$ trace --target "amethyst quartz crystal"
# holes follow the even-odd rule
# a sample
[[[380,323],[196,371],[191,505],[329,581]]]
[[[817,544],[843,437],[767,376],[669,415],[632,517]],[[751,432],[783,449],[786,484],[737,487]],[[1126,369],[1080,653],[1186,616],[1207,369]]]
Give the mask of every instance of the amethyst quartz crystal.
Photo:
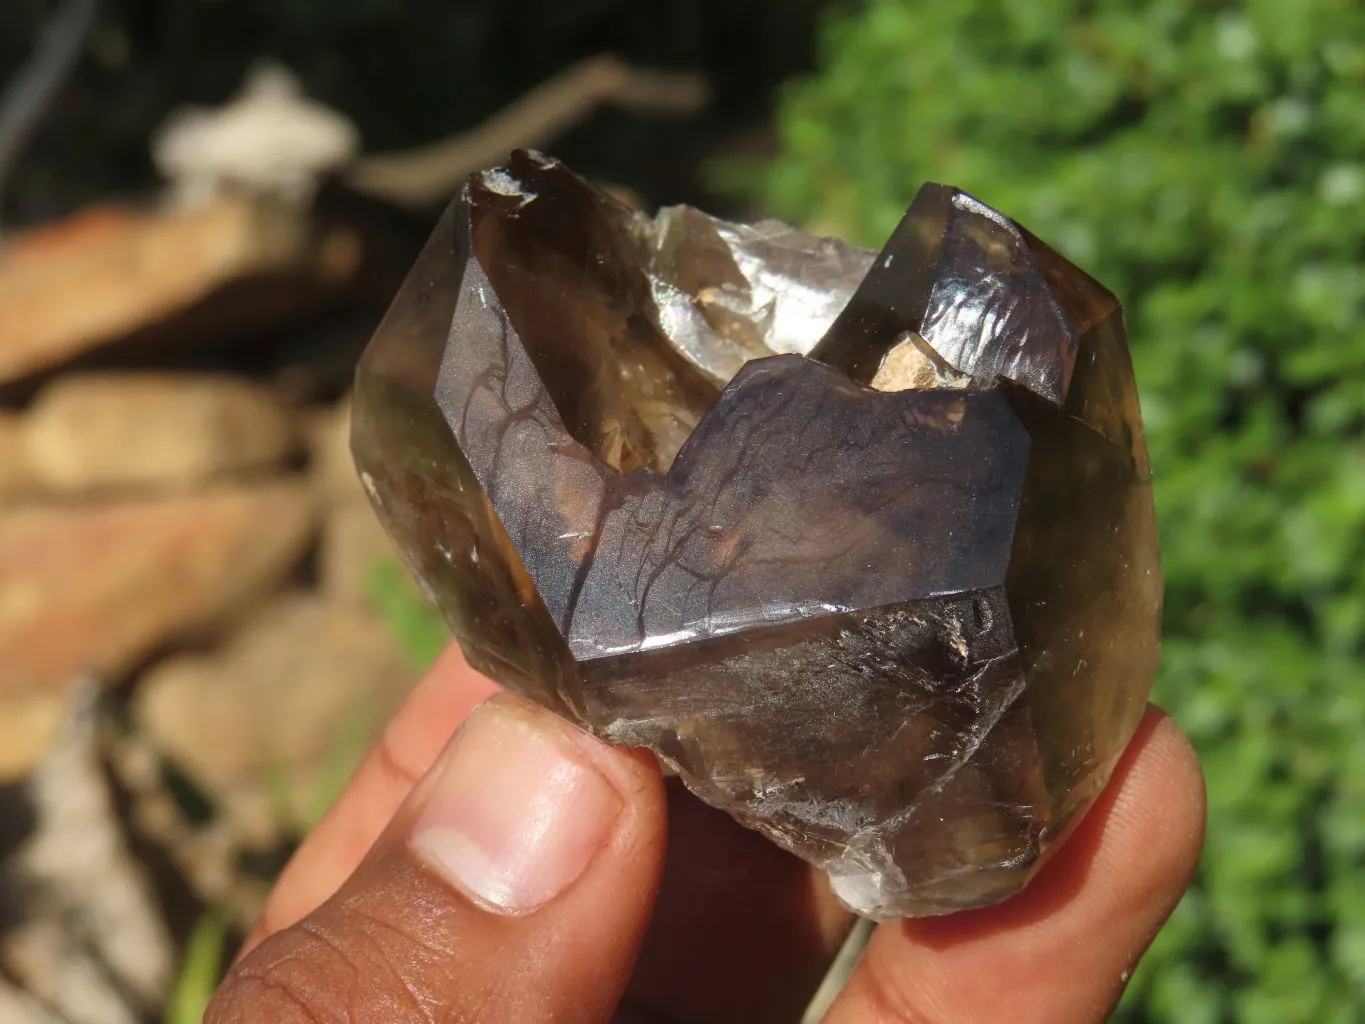
[[[361,361],[355,394],[353,448],[363,482],[407,566],[439,606],[474,667],[612,743],[649,747],[695,794],[826,871],[841,901],[876,919],[936,914],[993,903],[1019,890],[1102,787],[1140,719],[1157,660],[1162,583],[1148,460],[1120,307],[1111,293],[1011,220],[955,188],[926,184],[880,254],[770,222],[738,226],[681,206],[649,218],[626,208],[550,158],[519,151],[504,168],[473,174],[442,220]]]

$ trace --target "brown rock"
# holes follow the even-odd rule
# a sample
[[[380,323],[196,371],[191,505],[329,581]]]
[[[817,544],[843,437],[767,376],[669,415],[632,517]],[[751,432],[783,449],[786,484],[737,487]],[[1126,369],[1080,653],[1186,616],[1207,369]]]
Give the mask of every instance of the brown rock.
[[[265,389],[240,379],[207,375],[104,373],[61,377],[42,392],[23,423],[23,441],[28,464],[49,491],[66,494],[116,488],[177,488],[194,486],[215,477],[277,465],[289,454],[293,443],[293,427],[283,406]]]
[[[350,448],[351,428],[351,403],[349,395],[331,408],[315,414],[308,423],[307,429],[310,457],[311,475],[318,493],[327,503],[344,502],[356,502],[368,505],[368,498],[361,485]]]
[[[319,559],[319,568],[323,590],[331,600],[354,607],[368,609],[372,608],[372,584],[375,569],[397,557],[391,542],[379,523],[358,476],[350,449],[351,409],[349,395],[334,406],[314,414],[306,425],[310,454],[310,475],[317,499],[325,508]]]
[[[53,693],[0,696],[0,784],[11,782],[27,775],[39,764],[57,736],[65,716],[67,702],[63,693]]]
[[[27,496],[36,489],[36,482],[24,450],[21,416],[0,413],[0,503]]]
[[[359,242],[345,232],[317,236],[304,210],[223,196],[212,204],[193,211],[142,215],[104,208],[84,212],[60,224],[17,238],[0,257],[0,382],[19,379],[174,314],[207,297],[226,284],[245,278],[286,274],[303,275],[290,290],[301,294],[309,281],[325,286],[350,277],[359,262]]]
[[[370,617],[305,594],[289,594],[261,610],[219,655],[177,657],[159,665],[141,682],[135,702],[135,720],[154,745],[223,804],[246,839],[267,840],[272,827],[306,824],[352,767],[416,677],[388,632]]]
[[[0,693],[42,693],[59,691],[81,672],[115,677],[162,644],[210,627],[277,585],[296,566],[312,535],[314,509],[304,486],[280,483],[176,498],[127,502],[102,507],[22,508],[0,512]]]

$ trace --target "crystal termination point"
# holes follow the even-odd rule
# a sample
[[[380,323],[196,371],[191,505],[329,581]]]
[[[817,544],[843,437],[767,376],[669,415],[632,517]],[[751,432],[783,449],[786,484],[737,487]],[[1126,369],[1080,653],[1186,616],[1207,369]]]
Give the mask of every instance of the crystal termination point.
[[[938,914],[994,903],[1019,890],[1100,790],[1141,717],[1157,661],[1162,586],[1149,465],[1119,304],[1108,291],[1013,222],[958,189],[926,184],[880,254],[776,224],[732,225],[683,207],[648,218],[628,210],[548,157],[518,151],[505,168],[473,175],[443,218],[358,367],[352,446],[363,481],[407,565],[440,606],[473,666],[611,742],[650,747],[700,797],[828,872],[837,895],[855,911],[877,918]]]

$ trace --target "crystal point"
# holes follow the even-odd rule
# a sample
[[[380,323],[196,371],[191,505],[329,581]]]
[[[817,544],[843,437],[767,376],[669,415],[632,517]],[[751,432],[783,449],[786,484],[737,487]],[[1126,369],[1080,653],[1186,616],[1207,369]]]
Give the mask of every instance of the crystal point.
[[[774,224],[732,225],[684,207],[645,219],[539,154],[516,153],[506,168],[473,175],[435,233],[358,368],[353,446],[363,481],[408,566],[438,603],[474,666],[612,742],[650,747],[697,795],[829,872],[837,895],[855,910],[879,918],[943,913],[994,902],[1018,891],[1103,785],[1141,716],[1157,655],[1161,578],[1145,442],[1119,308],[1113,296],[1026,231],[961,191],[927,185],[880,254]]]

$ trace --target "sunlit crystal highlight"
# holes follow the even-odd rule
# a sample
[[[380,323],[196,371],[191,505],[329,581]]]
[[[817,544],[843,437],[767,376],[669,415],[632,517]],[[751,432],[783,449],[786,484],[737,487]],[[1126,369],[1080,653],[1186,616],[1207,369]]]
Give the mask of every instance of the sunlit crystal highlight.
[[[874,253],[775,224],[731,225],[684,207],[646,219],[539,154],[515,153],[508,167],[473,175],[440,224],[363,359],[357,377],[353,447],[362,477],[405,562],[438,603],[474,666],[611,742],[650,747],[699,796],[825,870],[847,905],[874,918],[934,914],[993,903],[1017,891],[1103,785],[1140,719],[1157,660],[1161,577],[1147,454],[1119,305],[1110,293],[1002,214],[948,186],[925,185],[883,251]]]

